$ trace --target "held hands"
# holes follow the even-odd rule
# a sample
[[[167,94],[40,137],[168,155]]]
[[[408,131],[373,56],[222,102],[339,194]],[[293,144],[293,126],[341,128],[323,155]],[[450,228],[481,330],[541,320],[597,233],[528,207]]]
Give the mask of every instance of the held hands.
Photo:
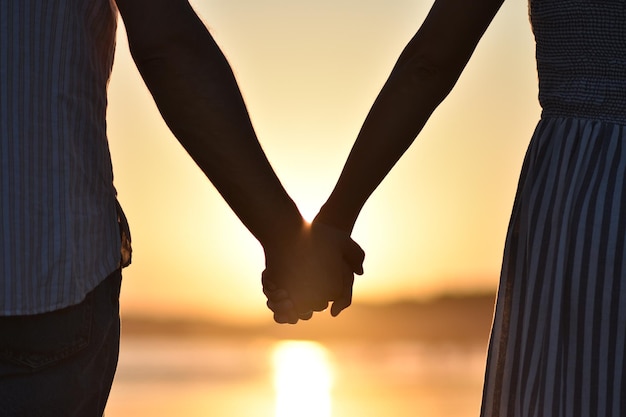
[[[308,320],[315,311],[324,311],[332,301],[331,313],[334,317],[351,304],[354,273],[361,275],[363,271],[364,252],[357,243],[352,240],[348,233],[314,220],[312,224],[305,224],[300,232],[276,247],[265,250],[266,258],[266,268],[262,276],[263,290],[268,299],[267,305],[274,312],[274,320],[279,323],[288,323],[295,324],[299,320]]]

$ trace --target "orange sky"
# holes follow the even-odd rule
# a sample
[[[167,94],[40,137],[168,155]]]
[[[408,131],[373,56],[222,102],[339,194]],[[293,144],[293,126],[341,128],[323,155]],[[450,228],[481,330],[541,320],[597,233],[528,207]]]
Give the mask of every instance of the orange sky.
[[[450,97],[439,107],[418,139],[364,207],[353,236],[366,250],[365,275],[356,279],[355,301],[383,301],[395,298],[414,298],[441,292],[495,289],[506,228],[523,155],[539,115],[533,45],[524,0],[505,3]],[[432,3],[406,0],[319,0],[315,2],[295,2],[291,0],[196,0],[191,2],[209,27],[233,67],[261,143],[283,183],[305,215],[312,216],[330,192],[366,114],[404,45],[418,28]],[[122,301],[125,312],[208,314],[234,320],[270,320],[259,285],[263,262],[262,248],[242,225],[168,131],[130,59],[121,21],[118,48],[109,94],[109,137],[119,198],[130,220],[134,246],[134,263],[125,273]]]

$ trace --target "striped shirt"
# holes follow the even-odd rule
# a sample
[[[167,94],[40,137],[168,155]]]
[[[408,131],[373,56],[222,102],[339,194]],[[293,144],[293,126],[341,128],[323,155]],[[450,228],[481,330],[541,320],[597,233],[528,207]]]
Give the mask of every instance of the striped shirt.
[[[106,89],[113,62],[117,11],[113,0],[0,0],[0,315],[25,315],[51,311],[78,303],[107,276],[120,266],[120,234],[111,162],[106,135]]]

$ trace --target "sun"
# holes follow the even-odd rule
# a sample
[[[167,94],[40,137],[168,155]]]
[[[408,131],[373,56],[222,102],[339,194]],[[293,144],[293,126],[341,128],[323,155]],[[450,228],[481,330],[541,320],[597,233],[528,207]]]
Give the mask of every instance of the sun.
[[[319,210],[319,206],[315,204],[298,203],[298,208],[303,218],[307,223],[311,223],[317,214]]]
[[[276,412],[275,417],[331,417],[331,399],[332,373],[327,350],[320,343],[305,341],[284,341],[278,343],[273,350],[274,382],[276,393]]]

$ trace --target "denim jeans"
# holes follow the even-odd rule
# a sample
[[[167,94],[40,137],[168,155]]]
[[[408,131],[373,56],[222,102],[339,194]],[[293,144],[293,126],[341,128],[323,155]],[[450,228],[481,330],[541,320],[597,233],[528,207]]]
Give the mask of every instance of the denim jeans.
[[[102,417],[118,361],[120,331],[119,308],[119,295],[121,280],[121,270],[112,274],[90,293],[83,302],[77,305],[48,313],[29,316],[18,316],[0,317],[0,417]]]

